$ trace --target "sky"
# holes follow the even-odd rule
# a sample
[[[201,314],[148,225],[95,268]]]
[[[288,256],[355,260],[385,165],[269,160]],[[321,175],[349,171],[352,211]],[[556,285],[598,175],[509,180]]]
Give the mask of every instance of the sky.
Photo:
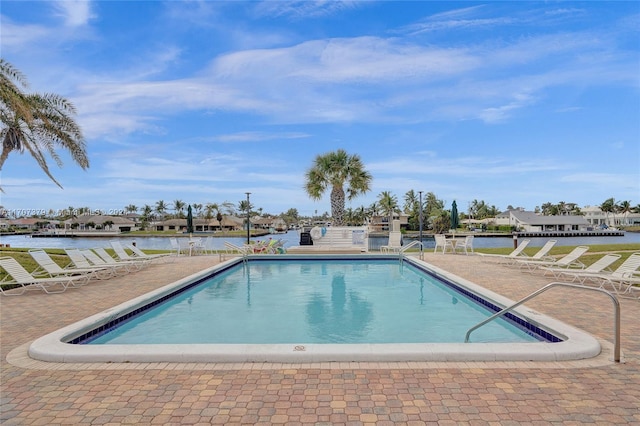
[[[449,207],[454,199],[463,213],[475,199],[503,211],[509,206],[531,210],[546,203],[575,203],[579,206],[600,205],[608,198],[640,205],[640,2],[317,1],[1,1],[0,6],[0,55],[25,75],[30,85],[25,91],[62,95],[73,103],[86,140],[90,166],[85,172],[61,150],[62,169],[49,159],[50,170],[64,189],[55,186],[29,154],[11,153],[1,172],[0,204],[9,211],[24,213],[81,207],[113,214],[130,204],[155,206],[157,201],[195,203],[240,203],[249,191],[252,206],[277,215],[294,207],[303,217],[330,212],[329,189],[320,201],[311,199],[304,190],[304,176],[317,156],[341,149],[359,157],[373,178],[369,192],[347,202],[346,208],[370,207],[384,190],[396,196],[401,207],[408,191],[432,192]]]

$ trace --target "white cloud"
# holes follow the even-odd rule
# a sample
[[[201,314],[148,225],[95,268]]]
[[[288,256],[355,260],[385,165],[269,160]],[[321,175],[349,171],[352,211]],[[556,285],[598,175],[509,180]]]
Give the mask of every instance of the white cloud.
[[[360,1],[330,0],[305,0],[283,1],[272,1],[268,0],[257,3],[256,10],[256,14],[264,16],[273,16],[277,17],[284,16],[295,20],[313,17],[322,17],[337,14],[347,9],[352,9],[366,4],[366,2]]]
[[[87,25],[91,19],[95,17],[92,12],[91,7],[91,1],[87,0],[61,0],[53,3],[52,5],[57,12],[57,15],[61,17],[64,21],[66,26],[75,27]]]
[[[414,40],[368,36],[307,41],[286,47],[243,50],[212,57],[210,65],[185,77],[171,80],[149,79],[177,61],[183,53],[179,47],[171,46],[155,49],[137,64],[110,74],[108,80],[99,74],[89,75],[85,72],[75,80],[82,81],[73,98],[80,111],[87,134],[92,136],[125,134],[138,131],[162,133],[162,121],[165,117],[195,110],[219,110],[252,113],[277,123],[351,123],[364,122],[413,123],[429,120],[459,120],[478,119],[490,123],[503,122],[521,110],[535,105],[551,87],[563,85],[596,85],[614,81],[633,81],[626,61],[612,52],[605,56],[598,55],[604,43],[584,33],[533,36],[498,45],[470,44],[464,47],[444,48],[433,45],[423,45]]]
[[[287,140],[307,138],[310,136],[305,133],[277,133],[255,132],[239,132],[232,134],[228,134],[218,135],[208,139],[210,140],[228,143],[245,142],[251,142],[275,140]]]
[[[0,15],[0,24],[2,40],[3,56],[11,52],[20,52],[24,46],[28,46],[37,41],[45,38],[49,36],[50,30],[44,26],[33,24],[22,25],[16,23],[4,16]]]

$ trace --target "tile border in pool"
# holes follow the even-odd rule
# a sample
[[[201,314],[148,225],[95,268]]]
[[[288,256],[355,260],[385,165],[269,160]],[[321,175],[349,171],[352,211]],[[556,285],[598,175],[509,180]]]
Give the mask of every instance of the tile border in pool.
[[[50,362],[77,363],[112,362],[177,362],[220,363],[267,362],[290,363],[336,362],[472,361],[565,361],[591,358],[600,354],[601,346],[593,336],[565,324],[552,318],[529,309],[524,304],[513,311],[536,326],[562,338],[563,342],[495,343],[427,343],[397,344],[221,344],[161,345],[80,345],[67,343],[121,316],[133,311],[206,277],[240,263],[243,259],[235,258],[226,261],[75,323],[35,340],[29,347],[29,356],[34,359]],[[500,306],[509,306],[513,301],[462,278],[415,258],[408,258],[417,266],[458,285]],[[354,255],[276,255],[273,259],[312,259],[327,258],[350,259]],[[390,257],[385,255],[357,255],[356,259]],[[270,256],[261,255],[253,258],[265,259]]]

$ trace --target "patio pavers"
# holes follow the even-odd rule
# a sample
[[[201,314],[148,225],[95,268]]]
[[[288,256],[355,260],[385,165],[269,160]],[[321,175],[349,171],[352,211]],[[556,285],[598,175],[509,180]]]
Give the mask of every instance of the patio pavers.
[[[0,422],[5,425],[76,424],[281,424],[407,425],[431,424],[583,424],[640,424],[640,334],[638,330],[640,301],[622,299],[622,347],[625,363],[614,364],[604,356],[594,360],[560,363],[355,363],[285,364],[179,364],[171,363],[78,365],[32,362],[26,357],[26,346],[34,339],[117,304],[210,266],[219,260],[213,256],[181,257],[172,263],[156,264],[142,271],[53,295],[33,291],[21,296],[0,298],[0,379],[1,405]],[[528,302],[526,306],[580,328],[610,343],[613,334],[611,301],[599,294],[558,287]],[[426,261],[515,300],[523,297],[553,280],[537,275],[523,274],[509,267],[493,264],[476,256],[426,253]]]

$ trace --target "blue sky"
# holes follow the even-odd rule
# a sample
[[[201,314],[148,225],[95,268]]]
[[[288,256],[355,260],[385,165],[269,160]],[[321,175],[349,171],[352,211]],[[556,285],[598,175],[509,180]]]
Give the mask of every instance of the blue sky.
[[[454,199],[463,212],[472,200],[481,200],[504,211],[510,205],[531,210],[544,203],[573,202],[581,206],[598,205],[609,198],[640,204],[640,2],[509,2],[243,1],[223,2],[201,1],[39,1],[4,1],[1,6],[0,50],[3,57],[26,75],[32,92],[54,92],[74,102],[88,145],[91,167],[85,172],[63,155],[64,167],[49,166],[64,189],[54,186],[29,155],[12,154],[3,167],[1,203],[7,209],[63,209],[70,206],[105,210],[180,200],[187,203],[238,202],[250,191],[252,205],[274,215],[295,207],[303,216],[330,211],[329,194],[315,202],[304,193],[304,174],[317,155],[341,149],[360,156],[373,179],[371,192],[348,203],[346,207],[370,206],[382,191],[391,191],[401,203],[407,190],[433,192],[449,206]]]

